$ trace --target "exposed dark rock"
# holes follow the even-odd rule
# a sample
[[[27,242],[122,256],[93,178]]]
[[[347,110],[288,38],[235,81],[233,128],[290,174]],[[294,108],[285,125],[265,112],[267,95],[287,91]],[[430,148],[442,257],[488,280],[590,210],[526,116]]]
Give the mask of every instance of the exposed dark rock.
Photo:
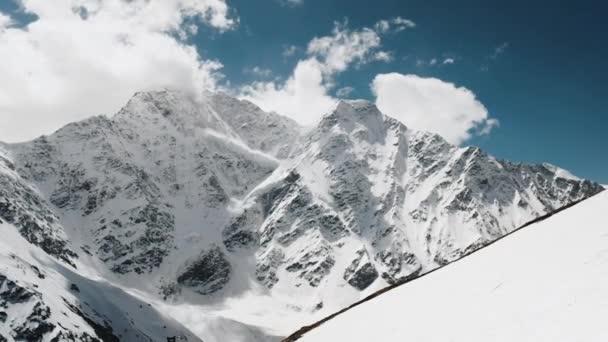
[[[13,329],[13,337],[18,341],[22,340],[25,341],[38,342],[43,341],[46,335],[54,330],[55,325],[47,321],[51,313],[50,308],[38,301],[24,324]]]
[[[260,221],[255,219],[260,214],[252,209],[247,209],[240,215],[235,218],[222,232],[223,242],[227,250],[231,252],[234,252],[238,250],[251,250],[256,246],[259,240],[257,232],[250,230],[256,228]]]
[[[335,260],[331,252],[331,248],[328,246],[321,246],[307,252],[295,262],[289,264],[285,269],[289,272],[297,272],[299,277],[305,280],[313,287],[317,287],[325,276],[328,275],[335,264]]]
[[[30,265],[31,270],[36,274],[39,279],[45,279],[46,277],[43,272],[42,273],[38,267],[34,265]]]
[[[352,286],[359,290],[363,290],[373,283],[379,276],[378,272],[370,260],[366,250],[362,249],[357,252],[357,256],[345,271],[343,278]]]
[[[14,225],[18,228],[21,235],[29,242],[40,247],[49,254],[75,267],[72,259],[76,258],[77,254],[70,249],[67,242],[59,237],[58,234],[57,218],[39,196],[30,188],[0,173],[0,218]]]
[[[158,268],[173,246],[173,235],[175,228],[175,217],[160,205],[149,204],[142,207],[137,207],[124,211],[120,217],[112,220],[109,227],[104,224],[96,230],[99,234],[103,234],[101,238],[97,240],[98,248],[97,254],[103,262],[109,263],[114,272],[123,274],[133,272],[140,274],[150,272]],[[123,236],[129,238],[129,244],[121,242]]]
[[[168,283],[160,286],[159,293],[163,296],[163,300],[167,300],[181,293],[181,289],[177,283]]]
[[[279,267],[283,264],[285,256],[283,252],[279,249],[272,249],[264,253],[263,257],[259,259],[256,268],[256,279],[270,289],[278,282],[277,272]]]
[[[250,249],[255,246],[257,241],[257,237],[254,232],[244,231],[239,231],[234,234],[228,238],[224,240],[224,244],[229,251],[234,251],[238,249]]]
[[[385,270],[382,274],[382,278],[391,285],[403,282],[416,277],[420,274],[422,267],[419,261],[414,254],[405,252],[401,253],[386,251],[384,252],[377,253],[376,258],[377,262],[383,265]]]
[[[352,286],[360,290],[362,290],[366,288],[374,282],[378,277],[378,273],[374,266],[369,262],[368,262],[356,270],[348,280],[348,283]]]
[[[40,297],[40,294],[32,290],[30,290],[17,284],[17,283],[9,279],[4,275],[0,274],[0,290],[3,290],[0,293],[0,308],[8,308],[9,304],[14,304],[23,303],[30,300],[33,297]]]
[[[231,265],[226,259],[223,252],[217,245],[207,251],[203,251],[197,259],[191,264],[187,268],[182,274],[178,276],[177,281],[180,285],[188,287],[203,295],[211,294],[220,290],[230,281]]]
[[[70,303],[64,299],[65,305],[73,312],[82,318],[88,325],[92,327],[98,337],[104,342],[120,342],[121,340],[115,335],[111,326],[106,323],[103,326],[95,321],[82,312],[78,307]]]

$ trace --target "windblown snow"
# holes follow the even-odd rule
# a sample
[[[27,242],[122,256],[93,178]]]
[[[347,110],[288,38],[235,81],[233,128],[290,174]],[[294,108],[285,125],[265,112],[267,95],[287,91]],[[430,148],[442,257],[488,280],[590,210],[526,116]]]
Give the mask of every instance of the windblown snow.
[[[488,341],[608,341],[608,328],[604,319],[608,314],[608,224],[608,192],[604,192],[544,220],[516,232],[495,243],[437,271],[398,287],[347,311],[304,335],[299,341],[305,342],[324,341],[443,341],[465,342]]]
[[[184,335],[190,341],[274,341],[386,286],[408,281],[488,244],[534,218],[602,191],[604,187],[549,164],[528,165],[499,160],[474,147],[456,147],[434,134],[411,130],[365,101],[342,101],[312,129],[305,129],[279,114],[265,112],[251,103],[208,91],[196,97],[170,91],[139,92],[113,117],[99,116],[65,126],[54,134],[19,144],[0,144],[0,227],[3,237],[0,254],[0,340],[57,341],[163,341]]]

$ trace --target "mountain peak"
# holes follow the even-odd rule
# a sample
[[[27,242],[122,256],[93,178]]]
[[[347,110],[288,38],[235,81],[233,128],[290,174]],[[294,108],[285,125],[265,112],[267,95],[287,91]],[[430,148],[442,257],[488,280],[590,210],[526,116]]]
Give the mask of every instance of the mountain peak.
[[[187,112],[192,112],[197,103],[203,101],[197,101],[195,96],[180,92],[165,89],[161,90],[136,92],[128,101],[126,105],[116,114],[116,118],[120,118],[130,116],[140,117],[143,113],[147,116],[154,115],[160,115],[167,117],[176,114],[176,109],[182,109],[183,112],[188,107]]]
[[[338,126],[345,131],[350,132],[364,128],[367,130],[379,133],[383,132],[386,128],[385,124],[386,116],[379,111],[375,104],[365,100],[341,100],[333,111],[323,117],[319,123],[318,127],[323,131],[332,127]]]
[[[340,115],[353,117],[360,118],[371,116],[384,116],[372,102],[366,100],[358,99],[356,100],[340,100],[334,112],[336,115]]]

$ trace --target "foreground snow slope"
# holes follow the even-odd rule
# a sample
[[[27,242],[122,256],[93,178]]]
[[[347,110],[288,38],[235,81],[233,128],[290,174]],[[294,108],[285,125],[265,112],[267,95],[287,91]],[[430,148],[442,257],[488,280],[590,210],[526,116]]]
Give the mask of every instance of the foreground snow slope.
[[[608,315],[608,206],[608,192],[604,192],[588,200],[538,223],[527,227],[461,260],[355,307],[307,334],[300,340],[305,342],[322,341],[465,341],[608,341],[608,326],[605,319]]]

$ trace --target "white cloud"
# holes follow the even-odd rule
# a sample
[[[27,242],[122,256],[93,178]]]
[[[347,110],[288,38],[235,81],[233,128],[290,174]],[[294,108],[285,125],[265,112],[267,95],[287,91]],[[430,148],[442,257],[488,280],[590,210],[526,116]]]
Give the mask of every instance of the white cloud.
[[[7,15],[1,12],[0,13],[0,31],[1,31],[8,27],[12,24],[12,19]]]
[[[308,45],[307,51],[309,55],[314,56],[321,61],[324,73],[330,75],[334,73],[345,71],[349,65],[355,62],[360,63],[366,63],[373,59],[373,51],[380,46],[381,38],[377,32],[368,28],[353,31],[347,28],[346,23],[336,23],[331,36],[315,37]]]
[[[410,128],[438,133],[451,143],[460,144],[469,139],[474,134],[482,135],[489,134],[492,129],[498,125],[498,121],[488,117],[488,112],[482,103],[477,100],[474,93],[463,87],[457,87],[453,84],[434,78],[424,78],[414,75],[405,75],[397,73],[377,74],[372,83],[372,89],[376,97],[376,104],[381,111],[400,120]]]
[[[390,24],[389,20],[381,20],[377,22],[374,27],[376,31],[383,33],[388,32],[390,29]]]
[[[379,51],[375,53],[373,59],[379,61],[386,62],[390,62],[394,59],[392,53],[385,51]]]
[[[376,31],[382,33],[386,33],[390,31],[399,32],[404,30],[408,28],[413,28],[417,25],[411,20],[400,17],[395,17],[390,19],[384,19],[377,22],[374,27]]]
[[[346,86],[341,88],[336,91],[336,95],[340,98],[344,98],[348,97],[353,93],[355,89],[354,88],[349,86]]]
[[[278,84],[274,82],[256,82],[243,88],[242,91],[242,97],[250,100],[265,110],[270,111],[274,111],[290,117],[305,125],[310,125],[316,122],[320,116],[332,109],[337,101],[327,93],[328,89],[324,82],[323,67],[315,58],[312,58],[298,62],[293,74],[284,84]]]
[[[235,19],[229,17],[229,10],[224,0],[134,0],[130,1],[120,0],[95,1],[71,0],[52,1],[44,0],[23,0],[20,4],[25,12],[36,15],[36,19],[23,28],[11,27],[0,30],[0,128],[0,141],[20,141],[50,132],[69,122],[100,113],[111,114],[118,110],[134,92],[147,89],[170,88],[192,91],[205,87],[214,88],[218,76],[219,62],[201,59],[195,48],[178,39],[195,32],[194,23],[203,22],[220,30],[228,30],[236,25]]]
[[[412,28],[416,27],[416,24],[411,20],[400,17],[396,17],[392,19],[391,20],[391,24],[395,25],[395,30],[398,32],[404,30],[408,28]]]
[[[429,61],[422,59],[416,59],[415,64],[418,67],[425,67],[427,66],[432,67],[449,64],[453,64],[455,63],[455,59],[451,58],[446,58],[442,61],[437,58],[434,57],[428,60]]]
[[[486,120],[484,125],[479,126],[478,129],[479,129],[477,133],[479,135],[486,135],[490,134],[493,129],[500,126],[500,124],[499,120],[494,118],[491,118]]]
[[[267,78],[271,76],[272,74],[272,70],[256,66],[252,68],[247,68],[243,71],[257,77],[262,78]]]
[[[256,82],[241,88],[241,97],[250,100],[266,110],[271,110],[288,116],[303,124],[308,125],[315,123],[321,116],[333,108],[337,100],[330,95],[330,91],[334,86],[334,77],[353,66],[360,66],[375,61],[392,61],[392,54],[381,50],[381,32],[376,29],[364,28],[357,30],[350,30],[345,23],[336,23],[331,35],[313,38],[309,43],[306,51],[308,57],[299,61],[292,75],[283,83],[274,81],[268,82]]]

